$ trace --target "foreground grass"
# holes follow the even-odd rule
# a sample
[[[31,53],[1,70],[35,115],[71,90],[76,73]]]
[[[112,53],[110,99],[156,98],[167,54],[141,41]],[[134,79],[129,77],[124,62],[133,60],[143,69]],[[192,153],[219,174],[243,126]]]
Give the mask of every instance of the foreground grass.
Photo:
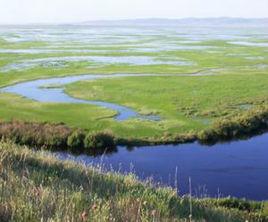
[[[103,173],[100,169],[92,168],[87,168],[81,165],[77,165],[71,162],[62,162],[57,160],[53,157],[43,153],[31,151],[25,147],[20,147],[7,142],[0,142],[0,149],[0,221],[120,221],[189,221],[190,214],[193,221],[251,221],[267,221],[265,214],[265,204],[263,203],[232,199],[190,199],[186,196],[182,197],[178,197],[175,191],[168,188],[154,188],[148,183],[142,183],[136,180],[133,175],[124,176],[114,173]]]

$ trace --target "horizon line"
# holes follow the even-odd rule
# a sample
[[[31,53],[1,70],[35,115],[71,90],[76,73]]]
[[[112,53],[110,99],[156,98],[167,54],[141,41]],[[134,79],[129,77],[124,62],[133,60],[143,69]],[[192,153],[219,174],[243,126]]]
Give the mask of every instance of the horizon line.
[[[8,26],[19,25],[17,26],[24,25],[79,25],[84,23],[105,22],[112,22],[129,21],[148,20],[171,20],[175,21],[191,19],[196,20],[207,20],[212,19],[210,20],[217,19],[232,19],[251,20],[268,20],[268,17],[242,17],[224,16],[219,16],[215,17],[184,17],[178,18],[158,17],[148,17],[132,18],[128,18],[108,19],[101,19],[83,20],[79,21],[51,22],[39,22],[33,23],[35,22],[15,23],[0,23],[0,26]]]

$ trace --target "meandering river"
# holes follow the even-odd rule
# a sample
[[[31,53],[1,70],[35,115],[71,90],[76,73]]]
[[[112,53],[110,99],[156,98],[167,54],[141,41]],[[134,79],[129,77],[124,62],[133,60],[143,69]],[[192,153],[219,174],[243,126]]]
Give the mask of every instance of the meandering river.
[[[108,102],[102,101],[93,101],[80,99],[72,97],[64,92],[64,85],[73,83],[78,81],[87,80],[93,80],[107,78],[133,77],[158,76],[173,76],[175,75],[163,74],[164,75],[158,74],[114,74],[112,75],[81,75],[61,77],[34,80],[25,82],[18,83],[1,89],[0,92],[11,93],[17,94],[29,99],[31,99],[39,102],[66,103],[79,103],[96,105],[116,111],[117,115],[115,117],[116,120],[121,121],[133,118],[156,121],[161,119],[158,116],[152,115],[142,115],[130,108],[125,106]],[[205,71],[201,71],[196,73],[190,74],[180,74],[175,76],[192,76],[209,75],[213,75],[210,73],[206,73]]]
[[[1,90],[2,92],[18,94],[26,98],[34,100],[40,102],[65,103],[78,103],[95,105],[110,109],[115,111],[118,113],[115,117],[116,120],[121,121],[126,120],[132,118],[136,118],[148,120],[159,120],[159,117],[154,115],[142,115],[130,108],[117,104],[101,101],[91,101],[80,99],[75,98],[70,96],[64,92],[64,85],[83,80],[92,80],[104,78],[126,77],[131,76],[153,76],[149,74],[142,74],[138,75],[132,74],[116,74],[114,75],[82,75],[62,77],[53,78],[45,79],[41,79],[30,81],[20,83],[6,87]]]
[[[190,177],[191,179],[194,192],[197,196],[204,196],[208,195],[213,197],[230,195],[237,197],[243,197],[258,200],[268,200],[268,192],[267,188],[268,180],[268,134],[264,134],[247,140],[207,146],[195,143],[176,145],[164,145],[148,147],[132,148],[118,147],[116,152],[101,156],[93,157],[84,155],[78,156],[74,156],[64,152],[58,152],[54,155],[61,159],[69,159],[91,165],[102,165],[104,169],[119,171],[123,173],[134,172],[141,180],[152,176],[154,183],[160,183],[164,185],[177,186],[180,194],[188,193],[188,181]],[[131,118],[139,118],[147,120],[159,120],[159,116],[145,116],[140,114],[128,107],[102,101],[88,101],[74,98],[66,94],[64,91],[63,85],[82,80],[90,80],[104,78],[109,78],[133,76],[160,76],[147,74],[140,75],[128,74],[118,74],[116,75],[84,75],[44,79],[35,80],[16,84],[1,89],[2,92],[14,93],[41,102],[70,103],[83,103],[97,105],[114,110],[118,113],[115,119],[121,121]]]

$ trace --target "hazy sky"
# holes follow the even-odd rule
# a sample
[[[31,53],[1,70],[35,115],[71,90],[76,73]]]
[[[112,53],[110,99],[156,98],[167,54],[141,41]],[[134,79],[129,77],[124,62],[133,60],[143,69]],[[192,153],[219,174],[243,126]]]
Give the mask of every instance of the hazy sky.
[[[268,17],[268,0],[0,0],[0,23],[36,23],[43,22],[54,23],[84,21],[90,20],[111,19],[143,18],[152,17],[171,18],[194,17],[219,17],[223,16],[234,17]]]

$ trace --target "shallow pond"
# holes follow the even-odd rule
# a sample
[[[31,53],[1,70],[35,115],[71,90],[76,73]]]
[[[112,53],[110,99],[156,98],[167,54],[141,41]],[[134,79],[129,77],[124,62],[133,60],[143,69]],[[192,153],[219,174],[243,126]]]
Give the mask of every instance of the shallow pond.
[[[94,157],[83,155],[79,156],[75,156],[62,152],[57,152],[55,155],[62,160],[69,159],[89,165],[102,165],[103,169],[119,171],[123,173],[133,172],[141,179],[152,177],[154,182],[175,187],[177,177],[179,193],[182,194],[188,193],[188,183],[189,177],[191,177],[193,192],[196,196],[202,197],[208,195],[214,197],[231,195],[236,197],[243,198],[243,197],[256,200],[268,200],[268,193],[267,189],[268,179],[268,134],[264,134],[244,141],[239,141],[211,146],[201,145],[197,143],[176,145],[165,145],[128,149],[119,146],[116,152],[100,156]]]
[[[19,71],[36,67],[41,66],[49,67],[54,66],[58,63],[59,64],[67,62],[90,62],[94,65],[110,65],[114,64],[137,65],[141,66],[144,65],[159,65],[163,64],[167,65],[186,66],[193,65],[193,63],[185,60],[181,60],[161,61],[155,58],[146,56],[113,56],[115,57],[109,56],[68,56],[66,57],[52,57],[36,59],[27,60],[19,61],[16,63],[9,64],[1,68],[0,72],[8,72],[14,70]]]
[[[254,42],[239,41],[234,41],[236,42],[229,42],[230,44],[234,44],[238,45],[247,46],[262,47],[268,47],[268,43]]]

